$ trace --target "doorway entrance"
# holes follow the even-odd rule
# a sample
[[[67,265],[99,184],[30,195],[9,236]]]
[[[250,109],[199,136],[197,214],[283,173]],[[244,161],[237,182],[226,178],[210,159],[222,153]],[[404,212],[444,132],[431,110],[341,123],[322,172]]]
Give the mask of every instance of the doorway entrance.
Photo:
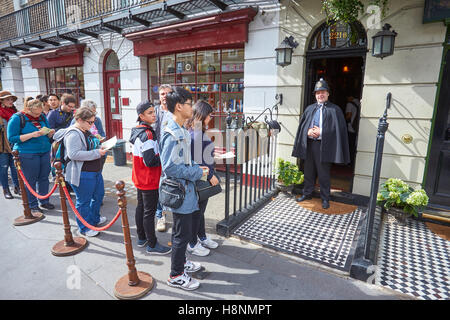
[[[118,58],[115,52],[111,50],[105,56],[103,65],[104,83],[105,118],[106,120],[106,133],[108,137],[116,136],[117,138],[122,139],[122,118],[120,86],[120,67]]]
[[[434,125],[434,129],[432,135],[432,139],[427,168],[428,167],[425,185],[425,189],[429,197],[429,206],[441,208],[450,209],[450,93],[448,89],[450,82],[450,48],[447,46],[443,61],[443,67],[438,100]]]
[[[347,192],[352,192],[360,114],[360,101],[362,94],[364,70],[367,47],[366,34],[362,25],[357,22],[352,24],[345,24],[339,23],[332,25],[322,24],[315,32],[310,42],[306,55],[306,69],[304,101],[304,108],[316,102],[313,90],[316,82],[322,78],[328,83],[330,90],[329,101],[339,106],[348,122],[349,138],[349,144],[351,163],[347,165],[341,165],[333,164],[331,168],[331,188]],[[302,161],[299,166],[303,169]]]

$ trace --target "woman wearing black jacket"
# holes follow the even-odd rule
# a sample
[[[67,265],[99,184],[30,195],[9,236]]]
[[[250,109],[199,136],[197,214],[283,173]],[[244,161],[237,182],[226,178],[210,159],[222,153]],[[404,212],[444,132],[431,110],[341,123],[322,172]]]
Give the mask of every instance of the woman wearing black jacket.
[[[212,185],[218,185],[219,181],[215,175],[214,162],[214,144],[205,132],[208,124],[211,119],[211,113],[215,110],[206,102],[200,99],[193,107],[193,117],[186,123],[186,127],[189,131],[191,136],[191,158],[201,166],[208,166],[209,172],[207,179]],[[187,251],[194,255],[205,256],[209,254],[210,250],[218,247],[218,243],[212,240],[206,236],[205,227],[205,220],[204,215],[208,201],[199,201],[199,210],[193,213],[193,226],[192,239],[187,247]],[[201,146],[201,150],[197,146]]]

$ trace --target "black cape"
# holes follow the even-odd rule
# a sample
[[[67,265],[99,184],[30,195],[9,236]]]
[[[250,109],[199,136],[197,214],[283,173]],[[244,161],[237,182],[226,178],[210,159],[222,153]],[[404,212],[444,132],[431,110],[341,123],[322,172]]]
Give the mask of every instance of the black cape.
[[[322,115],[322,132],[321,155],[321,162],[325,162],[341,164],[346,164],[350,163],[349,148],[347,130],[347,125],[342,110],[336,105],[328,101],[324,103]],[[307,132],[312,122],[313,116],[318,107],[318,103],[314,103],[306,108],[300,119],[299,127],[295,138],[292,156],[303,159],[306,159],[307,151]]]

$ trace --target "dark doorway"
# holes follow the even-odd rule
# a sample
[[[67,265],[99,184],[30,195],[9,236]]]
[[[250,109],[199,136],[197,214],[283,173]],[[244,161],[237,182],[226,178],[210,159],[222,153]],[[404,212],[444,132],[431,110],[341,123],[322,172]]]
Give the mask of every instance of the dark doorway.
[[[344,115],[351,121],[349,131],[355,131],[349,134],[349,139],[352,162],[348,165],[341,165],[333,164],[331,170],[331,188],[348,192],[352,192],[352,187],[356,152],[357,136],[359,127],[360,111],[360,100],[362,91],[364,59],[360,56],[352,57],[334,58],[334,57],[314,59],[310,59],[308,72],[309,76],[307,88],[314,88],[315,83],[322,77],[328,84],[330,89],[330,94],[329,101],[337,105],[341,108]],[[315,103],[315,97],[311,89],[309,95],[305,94],[305,106]]]
[[[431,145],[428,162],[428,167],[425,185],[425,189],[430,199],[430,206],[450,208],[450,93],[448,89],[450,85],[450,52],[447,48],[446,56],[444,60],[442,77],[440,87],[433,132]]]
[[[347,192],[352,192],[357,140],[360,116],[360,100],[362,95],[365,60],[367,52],[367,36],[364,28],[358,21],[350,24],[329,22],[321,24],[313,33],[306,52],[306,70],[303,109],[316,102],[313,90],[315,84],[321,77],[327,82],[330,88],[330,95],[329,100],[340,107],[346,116],[348,96],[353,96],[356,107],[356,113],[353,118],[352,128],[355,133],[350,137],[352,141],[350,147],[354,149],[351,153],[352,162],[348,165],[332,165],[331,172],[331,188]],[[299,165],[303,171],[303,164],[300,160]]]

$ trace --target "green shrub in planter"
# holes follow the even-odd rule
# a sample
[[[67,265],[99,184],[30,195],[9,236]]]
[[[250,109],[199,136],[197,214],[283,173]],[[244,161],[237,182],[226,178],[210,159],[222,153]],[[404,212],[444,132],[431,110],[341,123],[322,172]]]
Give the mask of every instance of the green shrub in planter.
[[[377,204],[384,206],[385,209],[396,208],[402,210],[406,213],[418,217],[418,212],[428,204],[429,199],[425,191],[421,187],[415,190],[405,182],[400,179],[390,178],[385,183],[381,184],[379,192],[377,195]]]
[[[297,165],[279,158],[277,160],[276,171],[277,179],[282,185],[289,186],[295,184],[299,184],[303,183],[304,179],[304,175],[302,171],[300,171]]]

